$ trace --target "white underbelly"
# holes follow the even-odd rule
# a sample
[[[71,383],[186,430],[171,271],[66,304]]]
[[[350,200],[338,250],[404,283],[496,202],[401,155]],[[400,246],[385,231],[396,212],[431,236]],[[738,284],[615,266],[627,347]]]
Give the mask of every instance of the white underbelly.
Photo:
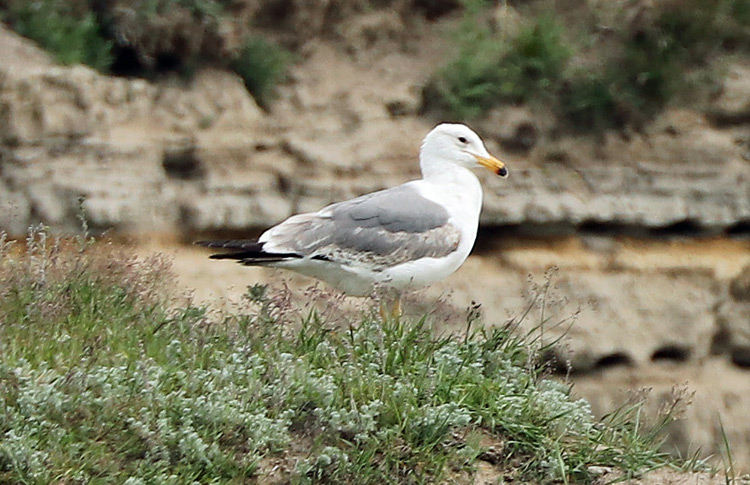
[[[391,288],[402,291],[421,288],[443,279],[454,273],[464,262],[470,251],[471,247],[465,250],[459,246],[458,250],[445,257],[435,258],[424,258],[399,264],[381,271],[375,271],[366,267],[342,266],[331,262],[315,260],[301,260],[291,261],[277,265],[324,281],[330,285],[347,294],[355,296],[364,296],[371,295],[378,287]]]

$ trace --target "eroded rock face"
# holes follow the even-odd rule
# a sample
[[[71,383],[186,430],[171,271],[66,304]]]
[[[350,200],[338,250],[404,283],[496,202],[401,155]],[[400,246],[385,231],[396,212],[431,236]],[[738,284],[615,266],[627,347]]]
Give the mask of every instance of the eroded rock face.
[[[501,325],[511,321],[526,333],[538,336],[550,348],[548,355],[554,368],[562,374],[571,373],[575,376],[597,374],[612,368],[644,369],[663,364],[694,364],[715,358],[731,360],[734,348],[722,343],[723,334],[733,342],[739,342],[745,330],[737,327],[725,328],[722,319],[727,281],[686,259],[690,252],[675,246],[673,253],[683,252],[683,257],[648,265],[628,259],[629,252],[640,247],[634,243],[600,253],[573,239],[571,243],[554,243],[554,252],[538,248],[506,246],[468,261],[463,268],[444,285],[446,291],[455,293],[454,299],[459,307],[468,306],[472,299],[483,304],[486,324]],[[549,271],[549,259],[559,264],[559,269]],[[654,250],[645,245],[641,251],[653,254]],[[750,249],[738,243],[736,250]],[[750,261],[750,251],[744,258]]]
[[[728,125],[732,125],[745,124],[750,122],[750,66],[746,63],[732,65],[726,78],[721,92],[711,107],[710,114],[717,123]]]
[[[208,189],[209,167],[221,167],[237,159],[237,153],[253,152],[253,139],[247,135],[262,128],[263,114],[246,91],[240,79],[229,72],[203,70],[187,85],[178,80],[166,81],[156,85],[145,81],[105,77],[83,66],[64,68],[50,65],[43,69],[41,60],[37,69],[4,64],[0,101],[4,148],[0,178],[4,205],[16,207],[16,211],[4,211],[8,220],[3,229],[18,232],[35,221],[41,221],[59,230],[74,230],[80,202],[93,228],[141,232],[155,231],[164,232],[177,231],[187,203]],[[235,182],[238,192],[251,195],[264,188],[260,185],[244,186]],[[10,46],[19,41],[13,34],[3,31],[0,39],[9,39]]]
[[[75,230],[77,200],[83,196],[90,220],[98,227],[139,232],[158,230],[187,233],[224,229],[253,230],[267,226],[294,212],[316,209],[334,201],[403,182],[418,175],[416,157],[421,137],[435,122],[416,117],[421,90],[445,50],[438,39],[417,42],[392,34],[370,40],[410,48],[405,50],[372,50],[367,31],[387,22],[394,33],[405,30],[398,17],[382,18],[375,13],[347,26],[345,48],[317,40],[308,43],[271,113],[262,112],[233,73],[204,69],[188,82],[175,78],[157,82],[107,77],[81,66],[66,68],[53,65],[44,54],[6,30],[0,30],[0,44],[26,55],[23,61],[11,59],[0,67],[0,115],[3,143],[7,151],[1,178],[14,187],[19,220],[12,227],[23,227],[38,217],[57,229]],[[555,227],[601,226],[659,228],[681,225],[717,233],[750,221],[750,164],[744,159],[747,151],[734,130],[716,130],[700,115],[669,110],[643,133],[626,138],[614,133],[598,139],[574,137],[550,138],[551,126],[539,115],[519,108],[497,110],[476,127],[483,132],[492,151],[506,156],[512,177],[502,182],[486,178],[483,223],[496,226]]]
[[[717,320],[723,340],[718,343],[717,352],[723,352],[728,354],[735,365],[750,370],[750,265],[747,265],[729,284],[725,297],[717,309],[718,316]]]

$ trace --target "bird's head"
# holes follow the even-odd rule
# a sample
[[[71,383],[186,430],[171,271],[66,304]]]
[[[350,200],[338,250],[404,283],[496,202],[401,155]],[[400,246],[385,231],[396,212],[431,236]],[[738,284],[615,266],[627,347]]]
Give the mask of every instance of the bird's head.
[[[507,177],[508,173],[504,163],[493,156],[489,153],[480,137],[468,127],[462,124],[442,123],[427,134],[423,141],[420,152],[420,159],[423,170],[433,168],[428,165],[440,165],[446,162],[468,168],[484,167],[502,177]]]

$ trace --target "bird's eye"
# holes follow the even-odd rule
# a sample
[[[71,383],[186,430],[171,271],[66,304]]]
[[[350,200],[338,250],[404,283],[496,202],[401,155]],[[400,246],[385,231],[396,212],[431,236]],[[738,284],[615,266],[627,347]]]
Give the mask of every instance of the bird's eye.
[[[457,139],[460,141],[460,142],[465,144],[469,142],[468,141],[465,137],[462,136]]]

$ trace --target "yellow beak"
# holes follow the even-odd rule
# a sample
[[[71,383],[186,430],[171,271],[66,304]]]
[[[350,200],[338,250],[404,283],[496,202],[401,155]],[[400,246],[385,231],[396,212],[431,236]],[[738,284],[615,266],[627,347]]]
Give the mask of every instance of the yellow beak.
[[[477,160],[479,164],[483,166],[489,170],[502,177],[507,177],[508,173],[507,169],[504,163],[498,159],[491,155],[489,157],[485,157],[474,154],[473,155]]]

